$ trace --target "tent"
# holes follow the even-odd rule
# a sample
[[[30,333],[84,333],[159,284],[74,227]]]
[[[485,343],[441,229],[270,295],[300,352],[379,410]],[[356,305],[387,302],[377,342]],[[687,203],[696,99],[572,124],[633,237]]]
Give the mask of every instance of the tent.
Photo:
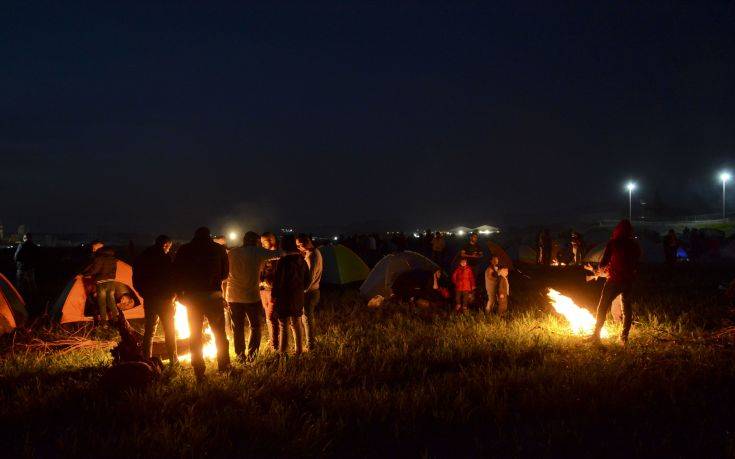
[[[82,276],[78,274],[68,284],[52,308],[52,317],[61,323],[65,323],[87,321],[91,321],[92,318],[84,314],[86,304],[88,297],[89,286],[86,286]],[[127,289],[132,295],[136,303],[135,307],[124,311],[124,314],[127,319],[140,319],[144,318],[144,313],[143,304],[140,296],[135,291],[132,286],[132,267],[127,263],[117,260],[116,279],[121,289]]]
[[[359,290],[361,295],[367,298],[372,298],[378,295],[385,297],[390,297],[392,293],[392,286],[397,277],[405,272],[418,270],[435,272],[441,268],[432,261],[421,254],[411,251],[405,251],[387,255],[380,260],[375,266],[361,286]]]
[[[583,262],[595,263],[599,263],[603,256],[606,245],[605,243],[601,243],[596,245],[590,249],[584,254],[583,258]]]
[[[331,244],[317,248],[321,254],[323,259],[323,267],[322,282],[328,284],[342,285],[365,280],[368,276],[370,270],[366,263],[354,252],[345,246],[340,244]]]
[[[22,325],[28,317],[24,301],[19,293],[8,279],[4,275],[0,274],[0,335],[10,332],[19,325]]]
[[[537,256],[536,252],[531,246],[525,245],[519,244],[521,245],[515,245],[509,248],[507,252],[513,261],[514,260],[528,264],[535,264],[537,261]]]
[[[513,269],[513,262],[511,258],[505,250],[493,241],[487,241],[486,244],[492,256],[498,256],[500,265],[509,269]]]

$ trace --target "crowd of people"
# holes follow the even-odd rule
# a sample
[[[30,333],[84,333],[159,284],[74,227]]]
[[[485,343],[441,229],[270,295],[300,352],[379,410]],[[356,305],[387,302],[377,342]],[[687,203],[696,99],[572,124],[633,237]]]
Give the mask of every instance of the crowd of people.
[[[144,358],[151,358],[154,338],[159,322],[163,330],[166,352],[173,366],[179,362],[174,318],[176,300],[186,305],[190,332],[189,349],[196,378],[204,378],[203,327],[205,318],[215,336],[218,370],[227,371],[231,366],[226,321],[229,313],[236,357],[245,365],[257,357],[262,342],[261,329],[264,318],[269,349],[280,354],[308,352],[314,348],[317,334],[315,312],[320,301],[320,286],[323,268],[322,256],[310,236],[286,234],[279,239],[272,233],[257,234],[251,231],[244,234],[241,245],[228,250],[221,239],[211,236],[209,228],[200,227],[189,241],[172,254],[173,240],[163,234],[136,258],[132,266],[132,286],[144,299],[145,325],[141,348]],[[507,315],[510,294],[509,268],[479,240],[479,235],[472,233],[456,255],[449,278],[454,295],[441,282],[442,268],[432,274],[433,287],[453,303],[455,312],[464,313],[473,305],[489,314]],[[606,277],[597,312],[597,325],[592,339],[598,339],[614,297],[622,296],[624,320],[621,340],[627,341],[632,318],[632,287],[641,253],[629,221],[623,220],[615,228],[597,268],[587,267],[598,277]],[[97,308],[91,312],[97,324],[102,326],[122,320],[122,310],[135,304],[129,290],[122,290],[116,279],[117,259],[113,250],[97,240],[91,244],[91,258],[81,274],[94,284]],[[15,252],[18,285],[27,299],[36,295],[35,272],[40,251],[28,233]],[[420,243],[424,251],[441,266],[445,266],[446,241],[443,234],[428,231]],[[360,247],[377,259],[387,243],[376,236],[368,235],[343,242]],[[539,233],[539,264],[547,264],[551,260],[549,231]],[[582,239],[578,233],[572,231],[570,243],[573,260],[581,263]],[[663,239],[667,257],[678,245],[675,234],[670,233]],[[390,242],[394,251],[404,251],[408,242],[397,233]]]

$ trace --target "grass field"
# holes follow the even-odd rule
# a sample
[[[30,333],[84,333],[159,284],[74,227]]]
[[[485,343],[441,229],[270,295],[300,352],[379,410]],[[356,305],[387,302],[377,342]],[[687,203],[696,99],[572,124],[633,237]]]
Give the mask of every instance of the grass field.
[[[105,350],[83,350],[67,353],[11,352],[10,338],[3,339],[0,366],[0,439],[4,457],[214,457],[331,456],[338,457],[609,456],[634,455],[718,457],[735,455],[735,415],[735,369],[730,342],[702,344],[698,339],[713,330],[730,324],[730,312],[715,287],[731,275],[727,270],[685,268],[671,272],[659,268],[643,270],[638,288],[637,319],[628,348],[611,341],[601,349],[567,333],[564,320],[553,315],[541,294],[548,285],[572,295],[580,304],[593,305],[600,286],[584,285],[582,272],[569,270],[529,271],[531,279],[513,278],[513,315],[506,321],[476,313],[463,316],[415,310],[403,305],[381,310],[368,310],[352,290],[327,292],[318,319],[321,330],[318,349],[304,356],[280,359],[264,351],[255,363],[226,376],[211,370],[206,383],[197,386],[188,366],[143,392],[108,393],[97,381],[110,360]]]

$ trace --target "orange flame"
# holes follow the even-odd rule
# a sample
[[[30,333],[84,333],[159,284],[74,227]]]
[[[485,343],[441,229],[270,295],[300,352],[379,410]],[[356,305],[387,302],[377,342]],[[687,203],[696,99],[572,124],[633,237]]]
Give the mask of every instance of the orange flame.
[[[186,339],[190,337],[190,332],[187,311],[187,307],[178,301],[175,302],[175,314],[174,318],[176,335],[177,339]],[[206,324],[204,331],[204,335],[203,354],[205,359],[211,359],[216,358],[217,352],[215,340],[209,324]],[[181,361],[190,361],[191,357],[190,353],[178,356]]]
[[[556,312],[564,316],[569,323],[572,334],[579,335],[588,335],[594,332],[596,320],[592,313],[586,309],[576,305],[571,298],[562,294],[556,290],[548,288],[548,296]],[[601,337],[606,339],[609,335],[608,330],[604,326],[601,332]]]

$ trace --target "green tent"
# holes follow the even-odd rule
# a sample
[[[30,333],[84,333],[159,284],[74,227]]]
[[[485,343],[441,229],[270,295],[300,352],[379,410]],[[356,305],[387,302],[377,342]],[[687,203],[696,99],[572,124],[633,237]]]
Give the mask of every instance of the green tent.
[[[323,264],[322,283],[341,285],[362,281],[366,279],[370,271],[366,263],[353,251],[341,244],[335,245],[331,244],[318,248],[323,260]]]

